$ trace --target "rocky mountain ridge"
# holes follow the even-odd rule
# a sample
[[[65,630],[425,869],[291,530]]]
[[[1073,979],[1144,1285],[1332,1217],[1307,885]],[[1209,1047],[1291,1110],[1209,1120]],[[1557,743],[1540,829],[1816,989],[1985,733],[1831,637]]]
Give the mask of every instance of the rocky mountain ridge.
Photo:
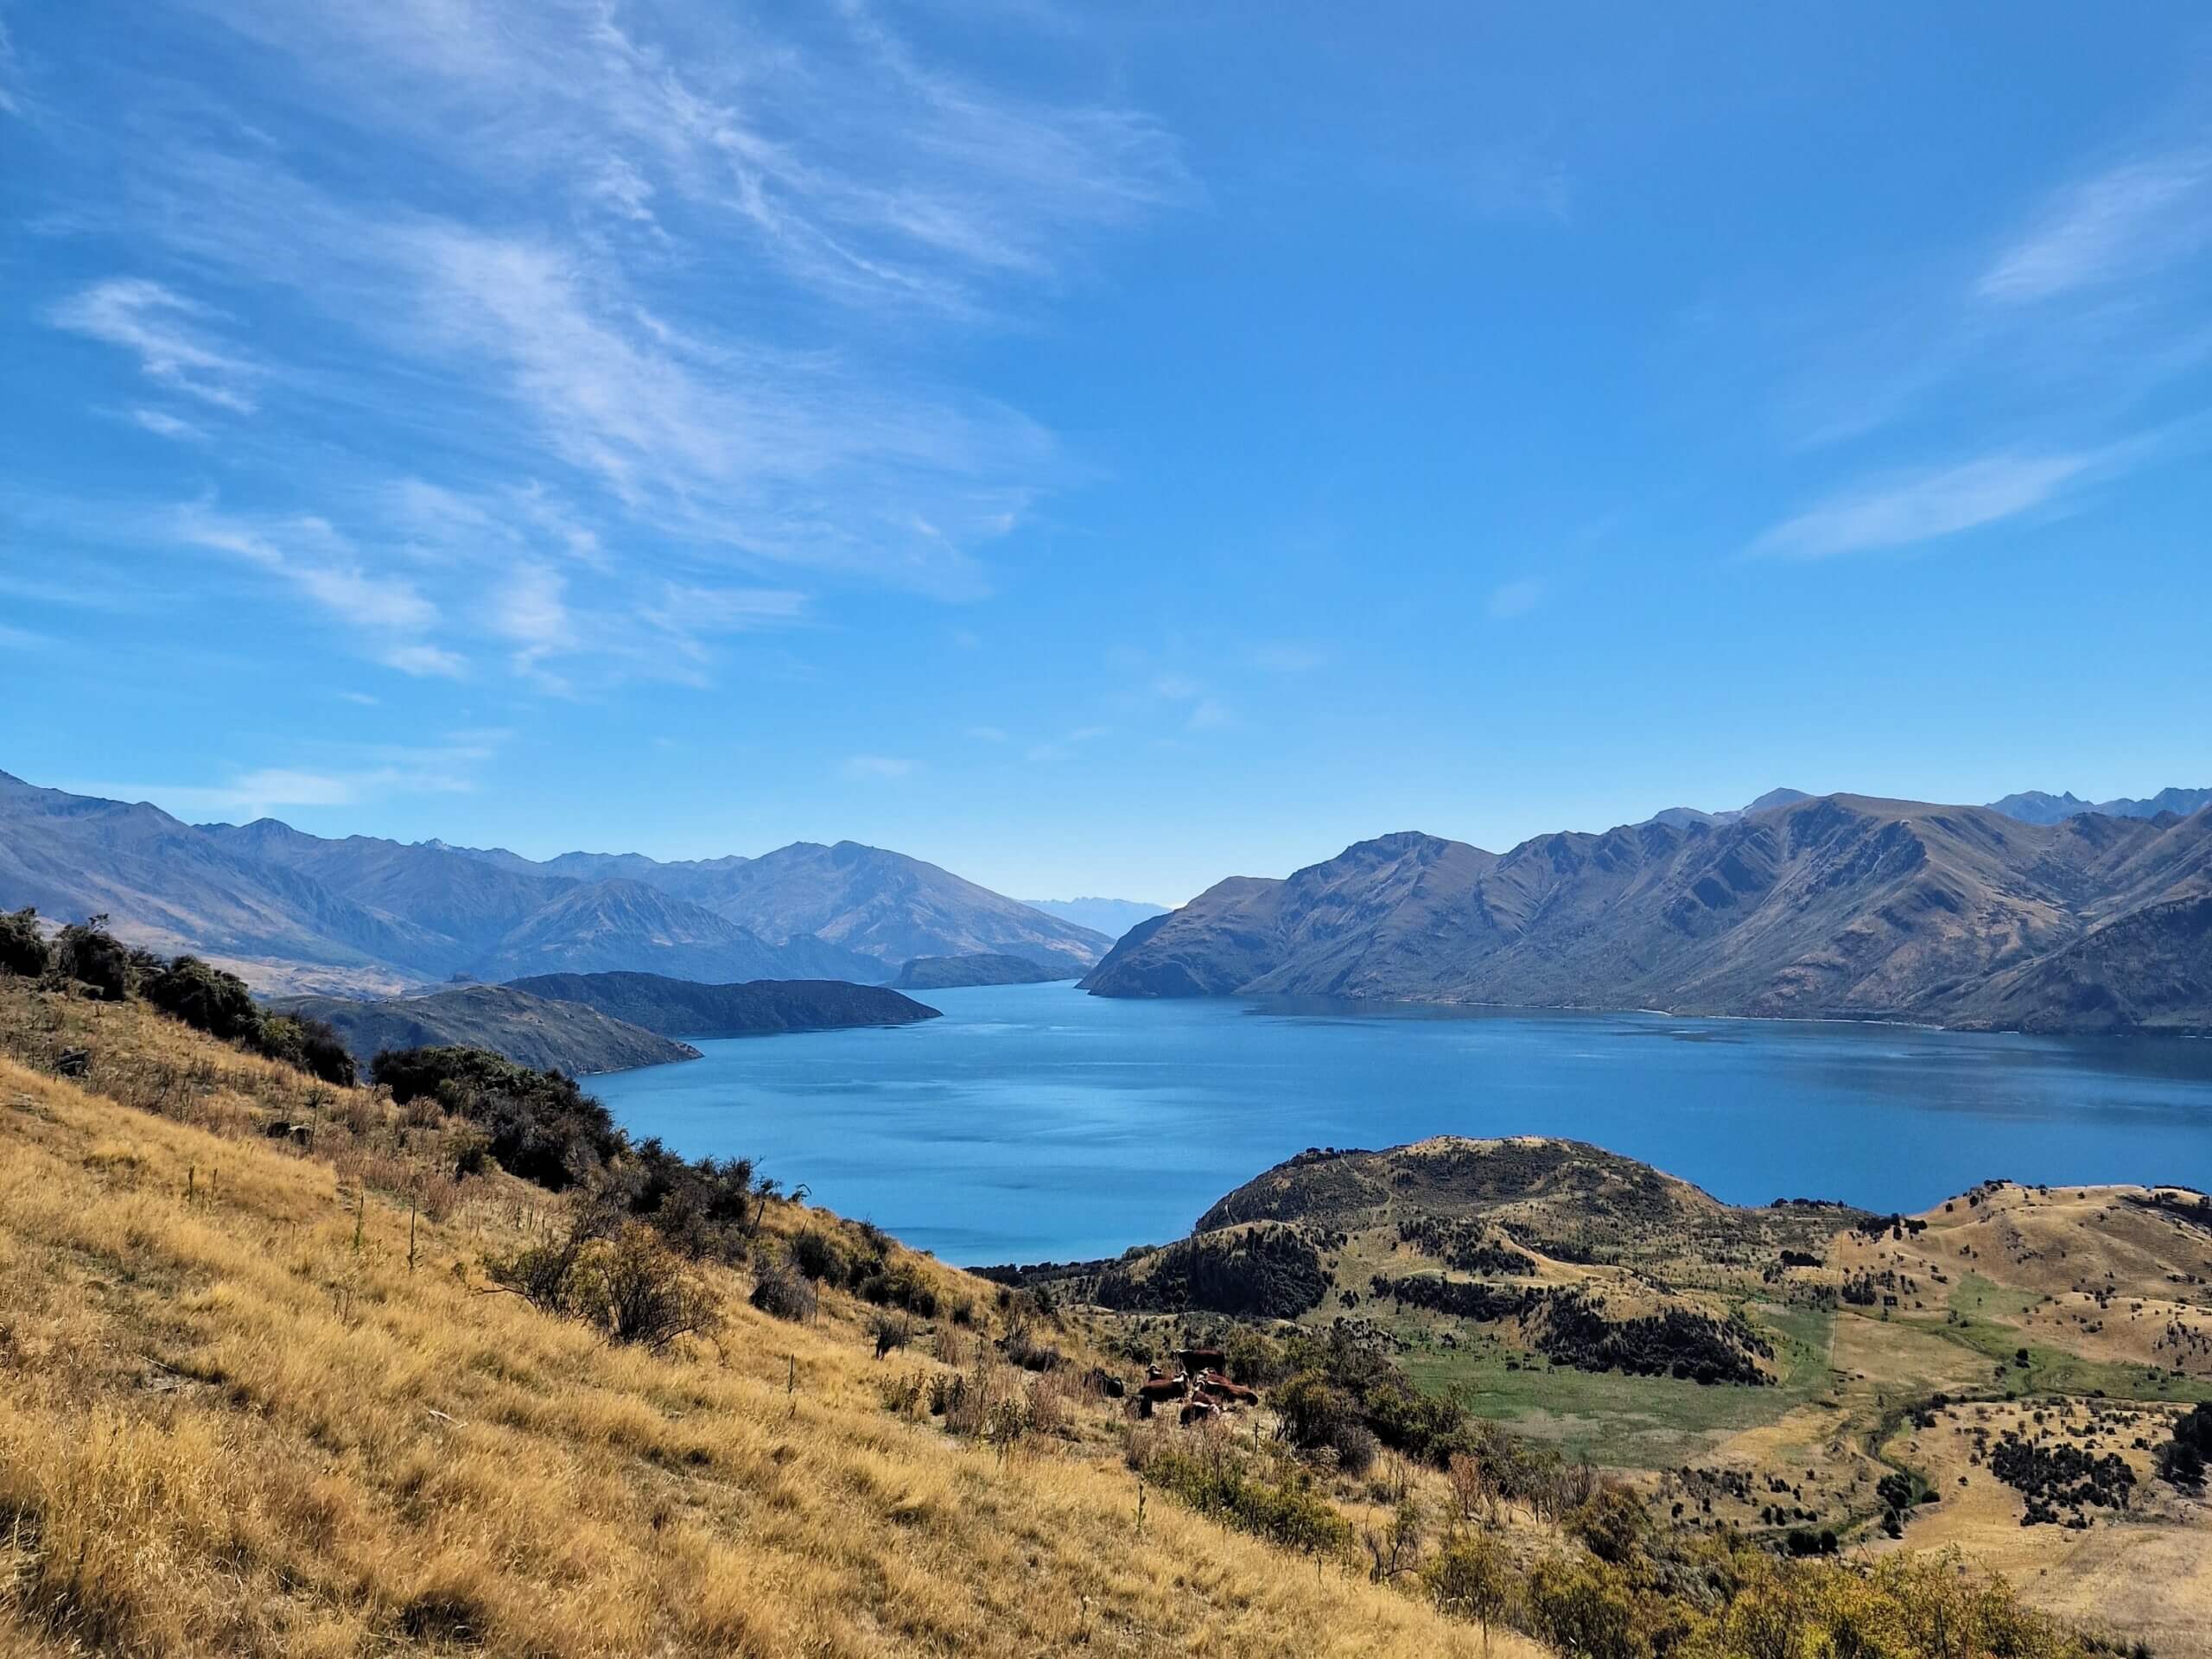
[[[1103,936],[1043,914],[917,859],[854,843],[798,843],[767,855],[664,865],[637,855],[570,854],[539,865],[512,853],[361,836],[320,838],[274,820],[191,826],[156,808],[42,789],[0,772],[0,909],[29,906],[57,921],[105,913],[119,936],[163,951],[191,950],[217,961],[264,991],[385,995],[454,979],[501,980],[552,971],[640,970],[712,982],[827,977],[880,983],[912,957],[1007,950],[1084,970],[1111,943]]]
[[[1990,810],[1839,795],[1790,800],[1721,822],[1694,818],[1537,836],[1502,855],[1414,831],[1378,837],[1281,880],[1230,877],[1179,911],[1133,929],[1083,982],[1096,995],[1148,996],[1289,994],[1513,1006],[1647,1007],[1719,1014],[1893,1019],[2073,1032],[2212,1027],[2212,976],[2204,975],[2203,907],[2181,903],[2212,891],[2212,813],[2139,819],[2081,814],[2053,825],[2029,825]]]

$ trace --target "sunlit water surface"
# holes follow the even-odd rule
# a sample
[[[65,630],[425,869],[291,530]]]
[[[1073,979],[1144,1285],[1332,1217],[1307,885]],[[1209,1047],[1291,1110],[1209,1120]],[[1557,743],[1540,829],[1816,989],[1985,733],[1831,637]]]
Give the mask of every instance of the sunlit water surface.
[[[819,1204],[962,1264],[1095,1257],[1181,1235],[1215,1198],[1307,1146],[1384,1147],[1431,1135],[1537,1133],[1586,1140],[1657,1165],[1735,1203],[1806,1195],[1912,1211],[1995,1175],[2031,1182],[2171,1181],[2212,1187],[2212,1042],[2160,1039],[2068,1040],[1947,1033],[1892,1027],[1685,1019],[1640,1014],[1506,1014],[1235,1000],[1152,1001],[1101,1000],[1056,984],[929,992],[945,1017],[914,1027],[702,1042],[702,1060],[597,1077],[589,1083],[633,1134],[658,1135],[684,1154],[741,1154]]]

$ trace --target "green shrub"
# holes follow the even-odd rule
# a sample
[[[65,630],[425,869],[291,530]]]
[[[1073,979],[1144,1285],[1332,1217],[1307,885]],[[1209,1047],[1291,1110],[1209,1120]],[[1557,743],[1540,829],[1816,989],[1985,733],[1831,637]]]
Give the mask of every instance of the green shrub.
[[[844,1283],[847,1265],[843,1251],[828,1234],[817,1229],[809,1229],[794,1236],[788,1243],[787,1253],[791,1267],[806,1280],[836,1286]]]
[[[118,1001],[127,1000],[133,988],[131,953],[107,931],[107,917],[100,914],[63,928],[56,937],[52,954],[54,965],[68,977],[94,988],[105,1001]]]
[[[1226,1459],[1211,1459],[1177,1450],[1163,1450],[1152,1454],[1142,1465],[1146,1478],[1192,1508],[1236,1529],[1264,1538],[1279,1545],[1311,1553],[1338,1553],[1349,1548],[1350,1524],[1326,1498],[1288,1477],[1275,1482],[1248,1475]]]
[[[213,967],[194,956],[181,955],[147,979],[141,988],[145,1000],[172,1017],[222,1039],[232,1041],[257,1033],[263,1014],[242,979]]]
[[[357,1081],[356,1062],[334,1029],[326,1021],[305,1016],[261,1013],[245,1042],[261,1053],[339,1086],[352,1087]]]
[[[1319,1370],[1304,1370],[1278,1389],[1273,1402],[1281,1421],[1282,1434],[1294,1445],[1308,1449],[1337,1446],[1347,1429],[1363,1426],[1355,1398]]]
[[[1529,1572],[1524,1593],[1535,1634],[1560,1651],[1586,1659],[1648,1659],[1651,1644],[1638,1628],[1637,1610],[1630,1587],[1620,1572],[1601,1562],[1552,1557],[1539,1560]]]
[[[16,912],[0,913],[0,972],[35,978],[45,974],[51,964],[52,950],[37,923],[35,909],[28,907]]]
[[[1514,1602],[1516,1577],[1504,1552],[1493,1534],[1467,1529],[1450,1535],[1436,1554],[1421,1568],[1421,1584],[1440,1610],[1450,1616],[1480,1623],[1485,1629],[1503,1618]]]
[[[616,1343],[638,1345],[658,1353],[683,1336],[711,1333],[720,1324],[720,1302],[696,1271],[647,1224],[632,1222],[610,1238],[596,1241],[581,1254],[570,1277],[569,1306]]]

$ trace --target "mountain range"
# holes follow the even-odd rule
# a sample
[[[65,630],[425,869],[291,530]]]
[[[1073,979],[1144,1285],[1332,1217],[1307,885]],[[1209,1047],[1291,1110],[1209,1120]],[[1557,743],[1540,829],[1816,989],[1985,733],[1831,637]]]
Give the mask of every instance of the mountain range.
[[[1884,1019],[2056,1032],[2212,1027],[2212,812],[2137,818],[2088,813],[2036,825],[1988,809],[1835,795],[1786,798],[1726,816],[1678,813],[1604,832],[1541,835],[1502,855],[1414,831],[1365,842],[1282,880],[1234,876],[1126,935],[1082,983],[1094,994],[1128,996],[1287,994],[1514,1006],[1647,1007],[1719,1014]]]
[[[2018,791],[1990,804],[1993,810],[2024,822],[2052,824],[2084,812],[2128,818],[2152,818],[2169,811],[2185,817],[2212,804],[2212,788],[2189,789],[2169,787],[2147,798],[2120,798],[2095,804],[2087,803],[2069,791],[2055,795],[2043,791]]]
[[[0,909],[31,906],[57,921],[105,913],[119,936],[158,950],[197,951],[233,969],[262,991],[387,994],[450,979],[504,980],[544,973],[636,970],[702,982],[833,978],[880,983],[913,957],[1004,952],[1080,973],[1111,943],[1104,935],[1027,907],[918,859],[855,843],[795,843],[764,855],[664,863],[637,855],[569,854],[540,863],[506,851],[366,837],[318,838],[270,818],[243,825],[186,823],[156,808],[39,788],[0,772]]]
[[[1098,897],[1081,897],[1071,899],[1031,899],[1023,901],[1031,907],[1116,939],[1141,922],[1165,912],[1170,907],[1154,903]]]

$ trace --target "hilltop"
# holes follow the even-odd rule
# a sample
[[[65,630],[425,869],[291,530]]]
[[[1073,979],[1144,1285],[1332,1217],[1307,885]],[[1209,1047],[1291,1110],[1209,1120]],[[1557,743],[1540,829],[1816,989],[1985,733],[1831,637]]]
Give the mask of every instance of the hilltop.
[[[697,1058],[699,1050],[572,1001],[554,1001],[512,986],[469,986],[421,996],[369,1001],[334,997],[279,998],[271,1007],[327,1023],[364,1069],[380,1051],[435,1046],[462,1046],[486,1049],[526,1066],[574,1077]]]
[[[2066,1030],[2212,1029],[2212,981],[2201,973],[2202,913],[2186,903],[2212,891],[2212,811],[2137,820],[2086,814],[2051,825],[2025,824],[1992,810],[1840,795],[1785,800],[1723,820],[1678,814],[1598,834],[1540,836],[1503,855],[1411,831],[1362,842],[1284,880],[1234,877],[1125,936],[1082,983],[1095,994],[1123,996],[1293,994],[1497,1005],[1666,1008],[1676,1012],[1783,1017],[1858,1017]]]
[[[1325,1338],[1365,1356],[1387,1355],[1427,1393],[1621,1471],[1676,1530],[1697,1537],[1731,1529],[1779,1548],[1886,1552],[1952,1546],[2005,1573],[2032,1603],[2181,1656],[2212,1653],[2202,1614],[2212,1606],[2212,1516],[2200,1484],[2166,1477],[2164,1449],[2212,1390],[2212,1198],[2171,1185],[2031,1188],[1994,1179],[1916,1216],[1881,1216],[1811,1198],[1736,1207],[1652,1167],[1583,1143],[1529,1136],[1484,1141],[1442,1137],[1382,1151],[1309,1149],[1223,1196],[1185,1238],[1103,1262],[989,1269],[992,1278],[1093,1307],[1098,1330],[1147,1331],[1163,1318],[1205,1322],[1228,1351]],[[1375,1433],[1403,1435],[1412,1407],[1382,1395],[1365,1411]]]
[[[730,984],[700,984],[640,972],[543,975],[512,982],[510,989],[582,1007],[665,1038],[715,1039],[859,1027],[902,1026],[939,1017],[938,1012],[891,988],[828,980],[760,981]]]

